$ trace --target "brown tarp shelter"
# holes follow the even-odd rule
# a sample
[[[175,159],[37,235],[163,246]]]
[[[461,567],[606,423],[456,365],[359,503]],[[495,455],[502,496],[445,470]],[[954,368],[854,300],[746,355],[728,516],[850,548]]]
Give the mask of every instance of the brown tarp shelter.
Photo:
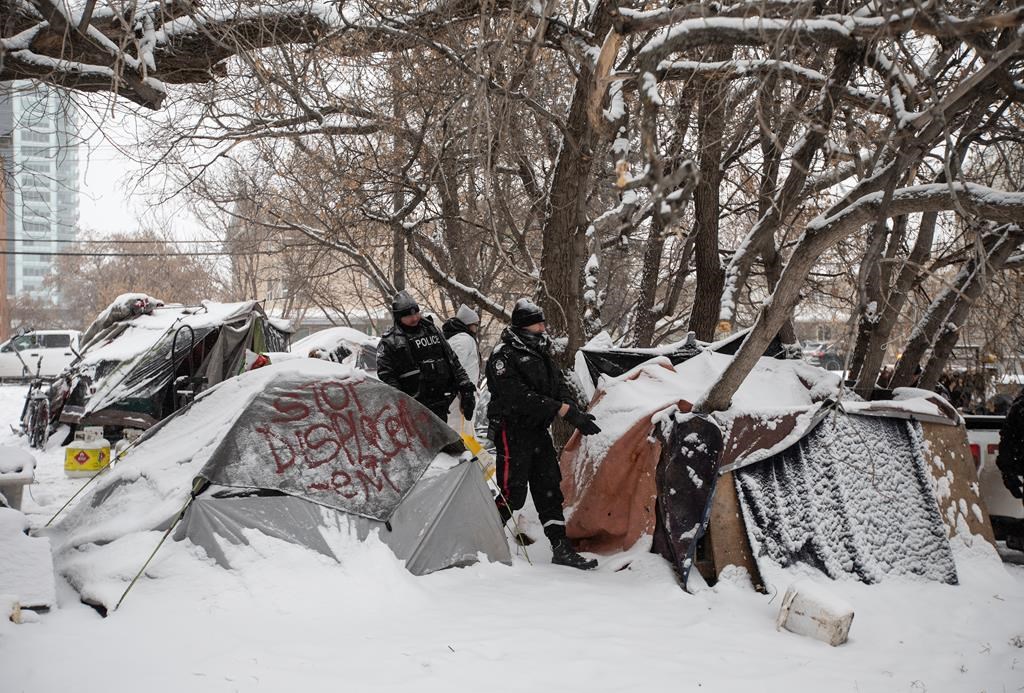
[[[992,543],[992,528],[983,502],[977,494],[977,479],[961,420],[943,400],[920,391],[899,393],[900,401],[837,403],[827,397],[838,390],[838,378],[806,364],[763,359],[735,399],[734,408],[718,419],[726,437],[708,533],[698,548],[696,565],[711,582],[728,565],[742,566],[759,581],[734,476],[746,466],[774,460],[809,435],[826,417],[876,417],[913,422],[923,439],[923,464],[931,475],[935,500],[949,537],[960,536],[971,542],[975,534]],[[675,366],[666,359],[654,359],[617,378],[604,380],[589,408],[611,435],[594,441],[574,436],[563,452],[561,463],[567,510],[567,533],[584,550],[607,554],[627,549],[644,535],[654,535],[657,523],[655,474],[663,452],[655,426],[663,426],[671,411],[689,412],[690,404],[706,387],[706,379],[725,356],[705,355]]]

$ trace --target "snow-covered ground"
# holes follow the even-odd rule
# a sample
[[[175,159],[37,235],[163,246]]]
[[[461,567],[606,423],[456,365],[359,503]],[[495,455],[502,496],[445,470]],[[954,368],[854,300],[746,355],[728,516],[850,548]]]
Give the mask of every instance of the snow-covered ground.
[[[783,592],[801,574],[770,574],[774,596],[756,594],[743,579],[726,580],[693,596],[680,591],[666,562],[642,550],[603,559],[600,569],[586,573],[550,565],[550,551],[540,544],[531,547],[532,566],[520,553],[512,566],[486,564],[414,578],[378,540],[351,545],[339,564],[307,549],[256,537],[251,546],[235,548],[231,572],[218,567],[185,545],[168,542],[119,610],[106,619],[80,602],[72,589],[58,580],[59,607],[22,625],[0,621],[0,690],[4,693],[182,691],[744,691],[894,691],[1007,692],[1024,690],[1024,566],[1000,563],[991,553],[955,547],[961,586],[895,579],[876,586],[816,579],[856,609],[849,642],[837,648],[774,628]],[[63,477],[60,447],[38,455],[37,483],[25,494],[24,507],[34,528],[42,525],[83,482]],[[6,424],[15,425],[25,388],[0,387],[0,445],[25,445]],[[152,548],[139,546],[139,566]]]

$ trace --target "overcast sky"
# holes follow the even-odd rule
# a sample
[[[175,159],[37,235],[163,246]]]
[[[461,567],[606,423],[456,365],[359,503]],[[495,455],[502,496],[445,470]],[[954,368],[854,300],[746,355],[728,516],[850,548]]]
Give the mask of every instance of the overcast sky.
[[[79,150],[80,190],[80,226],[83,231],[94,231],[104,235],[112,233],[133,233],[147,227],[169,229],[175,237],[184,240],[205,236],[202,226],[180,198],[159,204],[155,199],[164,179],[158,172],[145,175],[138,164],[128,156],[138,140],[142,123],[130,114],[104,114],[100,118],[95,111],[83,108],[80,119],[81,130],[84,141]]]

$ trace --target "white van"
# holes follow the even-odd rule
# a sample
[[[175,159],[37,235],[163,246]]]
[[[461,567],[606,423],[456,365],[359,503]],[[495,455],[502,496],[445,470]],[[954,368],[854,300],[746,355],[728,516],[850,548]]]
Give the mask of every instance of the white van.
[[[41,377],[54,377],[62,372],[75,358],[75,353],[79,348],[80,332],[73,330],[39,330],[16,336],[0,345],[0,378],[28,378],[36,376],[37,366],[42,358],[38,372]]]

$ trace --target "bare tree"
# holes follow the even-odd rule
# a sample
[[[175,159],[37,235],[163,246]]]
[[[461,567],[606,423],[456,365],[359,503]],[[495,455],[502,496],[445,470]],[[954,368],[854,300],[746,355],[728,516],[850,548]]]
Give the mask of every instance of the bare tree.
[[[998,3],[804,2],[668,5],[640,11],[608,1],[581,3],[474,2],[239,5],[140,4],[127,12],[89,6],[74,18],[40,0],[13,4],[3,31],[3,78],[33,76],[80,89],[114,91],[152,108],[163,104],[162,82],[190,85],[146,150],[155,163],[178,165],[181,185],[237,215],[233,193],[220,183],[249,172],[253,197],[273,200],[254,221],[286,237],[294,233],[325,246],[342,266],[357,266],[383,298],[413,271],[433,283],[448,300],[470,302],[501,318],[515,293],[535,293],[569,353],[606,325],[632,343],[645,344],[689,328],[710,339],[720,322],[754,325],[739,354],[698,408],[721,410],[776,333],[792,340],[793,311],[807,291],[845,291],[853,278],[859,331],[853,363],[862,393],[875,385],[880,357],[931,254],[936,233],[962,218],[981,248],[980,230],[999,225],[1011,245],[1021,218],[1021,194],[1009,178],[981,177],[968,163],[998,157],[1020,127],[1023,9]],[[1000,245],[1001,262],[1013,265],[1017,250]],[[946,348],[931,339],[926,350],[941,355]]]

